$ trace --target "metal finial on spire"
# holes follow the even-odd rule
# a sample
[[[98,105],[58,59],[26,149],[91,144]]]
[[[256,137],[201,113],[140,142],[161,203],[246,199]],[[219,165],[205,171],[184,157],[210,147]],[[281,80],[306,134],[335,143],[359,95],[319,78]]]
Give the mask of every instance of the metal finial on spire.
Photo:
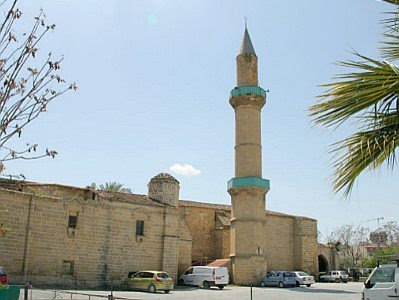
[[[240,50],[239,54],[247,53],[251,53],[256,55],[255,51],[250,38],[247,28],[247,17],[244,17],[245,23],[245,28],[244,35],[242,41]]]
[[[247,29],[247,21],[248,19],[245,15],[244,17],[245,25],[245,29]]]

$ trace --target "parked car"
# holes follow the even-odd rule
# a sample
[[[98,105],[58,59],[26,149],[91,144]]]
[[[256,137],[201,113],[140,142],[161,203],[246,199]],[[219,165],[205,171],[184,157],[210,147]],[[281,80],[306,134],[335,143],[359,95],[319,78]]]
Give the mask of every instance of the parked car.
[[[346,271],[338,270],[334,270],[332,271],[327,273],[327,274],[320,276],[320,281],[329,282],[342,282],[347,283],[348,281],[349,276],[347,272]]]
[[[314,277],[310,275],[305,272],[299,271],[294,271],[293,273],[295,274],[296,282],[296,286],[298,287],[301,285],[305,285],[308,287],[315,283]]]
[[[260,286],[264,287],[269,286],[277,286],[281,288],[286,287],[290,287],[288,286],[295,287],[296,285],[296,278],[294,273],[293,272],[283,271],[276,271],[274,272],[269,272],[266,276],[261,278],[260,285]]]
[[[8,283],[8,279],[7,274],[4,268],[0,266],[0,285],[7,285]]]
[[[168,294],[174,287],[173,281],[169,274],[165,272],[159,271],[141,271],[134,274],[130,277],[128,281],[128,285],[130,289],[139,290],[146,290],[152,293],[156,293],[158,291],[163,291]]]
[[[228,271],[226,267],[220,267],[198,266],[193,266],[188,269],[180,276],[179,281],[179,285],[203,286],[205,288],[209,288],[212,286],[216,286],[220,289],[222,289],[228,284],[229,280],[229,276]]]
[[[375,268],[364,284],[364,287],[362,293],[362,299],[372,300],[399,299],[399,263],[389,264],[381,265]]]

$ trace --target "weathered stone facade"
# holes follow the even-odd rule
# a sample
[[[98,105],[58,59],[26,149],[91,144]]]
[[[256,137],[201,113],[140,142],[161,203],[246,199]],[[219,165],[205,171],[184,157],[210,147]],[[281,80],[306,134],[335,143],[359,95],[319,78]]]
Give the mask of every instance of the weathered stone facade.
[[[11,230],[11,234],[1,238],[0,247],[0,264],[6,268],[12,282],[23,282],[27,279],[37,285],[59,285],[71,287],[87,286],[91,287],[123,284],[129,272],[147,269],[165,270],[175,278],[193,263],[205,263],[222,258],[229,258],[231,251],[230,245],[231,209],[230,205],[222,205],[180,200],[177,207],[165,204],[156,199],[143,195],[96,191],[89,188],[81,188],[52,184],[41,184],[4,180],[0,180],[0,207],[6,207],[8,212],[1,212],[0,217]],[[318,254],[324,254],[330,261],[332,257],[329,247],[317,244],[317,225],[316,220],[304,217],[293,216],[266,210],[263,213],[264,221],[261,228],[255,231],[262,243],[260,247],[266,260],[266,266],[257,261],[260,257],[254,256],[254,263],[262,266],[258,271],[250,271],[244,266],[235,265],[235,272],[243,271],[243,276],[256,277],[255,272],[262,274],[271,270],[305,270],[312,274],[318,274]],[[136,234],[137,221],[144,221],[143,235]],[[76,228],[70,227],[69,216],[76,216]],[[253,228],[247,230],[254,232]]]
[[[5,266],[9,273],[12,281],[20,282],[29,280],[37,284],[48,284],[91,287],[114,284],[119,285],[126,279],[129,272],[145,269],[166,270],[176,279],[179,267],[184,269],[191,265],[191,235],[178,208],[143,195],[136,195],[96,191],[92,190],[51,184],[39,184],[15,182],[14,187],[7,182],[8,189],[0,189],[0,205],[9,211],[1,215],[7,227],[11,228],[11,234],[1,238],[0,249],[0,265]],[[137,232],[137,222],[143,222],[143,232]]]

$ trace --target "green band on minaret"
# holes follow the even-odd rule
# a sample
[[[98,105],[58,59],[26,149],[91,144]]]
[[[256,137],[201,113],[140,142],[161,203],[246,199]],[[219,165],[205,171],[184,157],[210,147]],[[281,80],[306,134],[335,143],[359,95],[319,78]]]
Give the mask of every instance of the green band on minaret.
[[[266,98],[266,92],[263,88],[256,86],[252,86],[246,85],[248,86],[243,86],[237,87],[231,90],[230,95],[230,99],[233,97],[243,95],[249,95],[254,94],[263,97],[265,100]]]
[[[237,177],[230,179],[227,184],[227,189],[229,190],[234,187],[255,186],[267,189],[268,191],[270,188],[270,181],[267,179],[262,178],[258,177]]]

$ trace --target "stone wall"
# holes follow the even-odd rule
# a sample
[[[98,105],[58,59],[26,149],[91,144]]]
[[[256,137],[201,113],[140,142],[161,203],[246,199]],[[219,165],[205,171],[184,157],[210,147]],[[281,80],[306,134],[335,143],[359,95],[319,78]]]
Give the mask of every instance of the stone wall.
[[[266,250],[266,254],[268,266],[268,271],[277,270],[292,270],[294,266],[293,243],[293,218],[291,217],[265,214],[266,222],[264,232],[265,232]]]
[[[61,285],[71,287],[87,286],[92,287],[123,284],[129,272],[145,269],[167,270],[175,278],[190,266],[192,261],[209,260],[228,258],[230,254],[230,206],[186,201],[179,201],[179,208],[162,204],[143,195],[130,195],[118,193],[109,193],[57,185],[28,184],[12,184],[13,190],[0,189],[0,206],[7,208],[8,212],[2,212],[0,217],[13,232],[0,240],[0,264],[9,271],[11,282],[31,281],[36,285]],[[315,220],[266,211],[262,229],[255,231],[262,236],[259,255],[253,259],[262,259],[262,268],[255,272],[262,272],[281,269],[301,269],[314,274],[317,269],[317,226]],[[144,221],[144,235],[136,235],[136,221]],[[68,228],[69,216],[77,217],[76,228]],[[246,267],[243,274],[252,271]]]
[[[165,267],[177,276],[179,240],[176,236],[178,229],[178,209],[172,207],[168,208],[171,215],[167,223],[166,232],[170,236],[165,236],[165,206],[153,204],[142,205],[98,196],[92,197],[91,190],[79,189],[73,193],[73,189],[66,189],[66,193],[58,193],[54,187],[40,186],[33,194],[0,189],[1,206],[7,208],[8,212],[2,215],[6,227],[11,228],[12,232],[1,240],[0,247],[0,264],[9,271],[11,282],[29,280],[36,284],[95,287],[113,284],[120,285],[126,280],[128,272],[149,269],[161,270]],[[137,220],[144,221],[144,236],[136,235],[136,224]],[[77,216],[76,228],[68,228],[69,215]],[[182,248],[187,249],[190,242],[186,241]]]
[[[325,259],[327,263],[328,272],[329,271],[339,269],[339,258],[333,245],[322,244],[318,244],[317,251],[317,255],[323,257],[320,259]]]
[[[294,220],[294,248],[294,252],[298,258],[295,263],[295,269],[300,270],[310,273],[314,275],[318,274],[317,251],[318,244],[317,241],[317,221],[312,219],[300,217],[295,217]]]
[[[207,204],[188,201],[179,201],[179,209],[185,216],[186,221],[192,237],[192,261],[211,260],[227,257],[219,256],[226,253],[226,247],[230,247],[229,238],[226,240],[226,233],[220,233],[220,225],[218,225],[217,212],[221,212],[229,218],[230,216],[229,206],[223,205]],[[225,251],[222,251],[221,247],[225,247]],[[225,237],[222,242],[219,238]]]
[[[266,211],[264,226],[262,232],[264,237],[261,248],[266,249],[267,271],[276,270],[304,270],[316,275],[318,271],[317,260],[317,222],[313,219],[302,217],[298,217],[270,211]],[[228,258],[230,254],[230,226],[222,226],[217,217],[220,212],[230,218],[230,206],[188,201],[180,201],[179,208],[181,212],[185,214],[185,218],[192,234],[192,261],[211,260],[222,258]]]

